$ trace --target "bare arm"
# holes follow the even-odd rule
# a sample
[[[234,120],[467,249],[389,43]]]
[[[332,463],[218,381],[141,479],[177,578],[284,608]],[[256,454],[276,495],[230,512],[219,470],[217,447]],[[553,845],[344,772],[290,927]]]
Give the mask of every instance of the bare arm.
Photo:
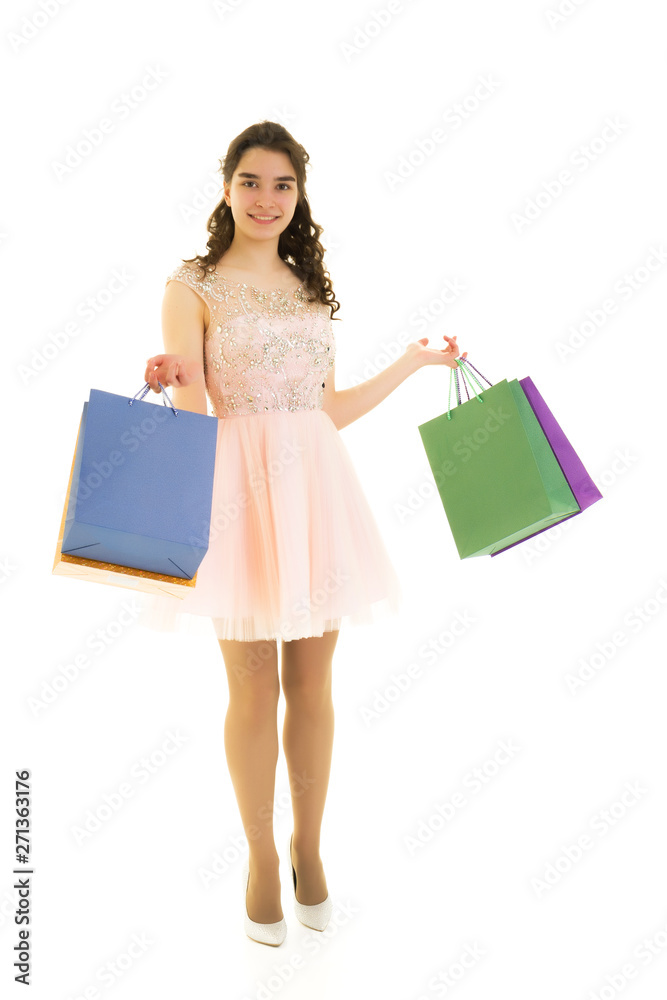
[[[148,359],[145,378],[153,390],[159,392],[158,379],[165,387],[172,386],[171,397],[175,407],[207,415],[207,401],[203,370],[203,350],[205,325],[204,314],[204,303],[194,290],[182,282],[174,280],[168,283],[165,290],[162,307],[162,328],[165,353]]]
[[[323,408],[339,430],[351,423],[374,408],[402,383],[409,376],[426,364],[445,364],[451,368],[456,366],[455,358],[459,356],[459,349],[455,338],[444,336],[449,346],[443,350],[427,349],[428,337],[407,345],[404,355],[373,377],[358,385],[342,390],[335,390],[335,365],[330,368],[325,382]]]

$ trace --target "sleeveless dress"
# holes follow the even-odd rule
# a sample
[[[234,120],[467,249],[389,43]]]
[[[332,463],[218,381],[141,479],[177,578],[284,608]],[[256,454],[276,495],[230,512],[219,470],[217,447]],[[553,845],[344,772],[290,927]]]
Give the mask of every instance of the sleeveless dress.
[[[204,338],[204,382],[218,425],[209,546],[199,567],[195,586],[184,598],[144,595],[143,625],[158,630],[188,630],[186,615],[209,616],[218,639],[287,641],[339,629],[344,621],[364,625],[398,612],[403,593],[348,452],[332,419],[322,408],[324,384],[335,357],[333,325],[327,305],[309,301],[304,282],[296,289],[264,290],[223,277],[217,270],[206,271],[196,263],[183,263],[166,278],[186,283],[207,303],[211,319]]]

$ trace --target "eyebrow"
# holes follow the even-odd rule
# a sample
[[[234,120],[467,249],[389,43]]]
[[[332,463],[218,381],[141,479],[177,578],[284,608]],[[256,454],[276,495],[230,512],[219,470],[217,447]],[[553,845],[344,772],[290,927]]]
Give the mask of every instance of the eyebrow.
[[[246,172],[242,172],[237,175],[240,177],[255,179],[260,179],[259,175],[252,173]],[[295,177],[288,175],[287,176],[275,177],[274,180],[277,181],[290,181],[295,182]]]

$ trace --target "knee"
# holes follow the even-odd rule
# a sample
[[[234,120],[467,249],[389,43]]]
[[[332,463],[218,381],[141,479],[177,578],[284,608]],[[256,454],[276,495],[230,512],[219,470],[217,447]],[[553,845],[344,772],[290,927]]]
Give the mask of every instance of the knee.
[[[283,680],[283,687],[286,703],[295,708],[301,713],[315,713],[329,706],[331,702],[331,686],[330,675],[325,672],[316,674],[306,671],[295,676],[291,676]]]
[[[230,704],[249,721],[265,719],[267,716],[276,717],[280,688],[277,677],[270,680],[257,677],[250,677],[243,683],[237,684],[230,693]]]
[[[264,714],[276,711],[280,692],[275,642],[256,643],[220,642],[228,675],[230,702],[240,710],[252,715]]]

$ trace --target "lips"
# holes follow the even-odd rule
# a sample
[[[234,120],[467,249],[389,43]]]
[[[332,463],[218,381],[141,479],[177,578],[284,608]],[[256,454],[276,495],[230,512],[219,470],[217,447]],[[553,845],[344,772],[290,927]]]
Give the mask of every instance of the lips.
[[[274,221],[277,217],[272,216],[264,217],[257,215],[258,216],[248,213],[251,218],[255,221],[261,224],[268,224]]]

